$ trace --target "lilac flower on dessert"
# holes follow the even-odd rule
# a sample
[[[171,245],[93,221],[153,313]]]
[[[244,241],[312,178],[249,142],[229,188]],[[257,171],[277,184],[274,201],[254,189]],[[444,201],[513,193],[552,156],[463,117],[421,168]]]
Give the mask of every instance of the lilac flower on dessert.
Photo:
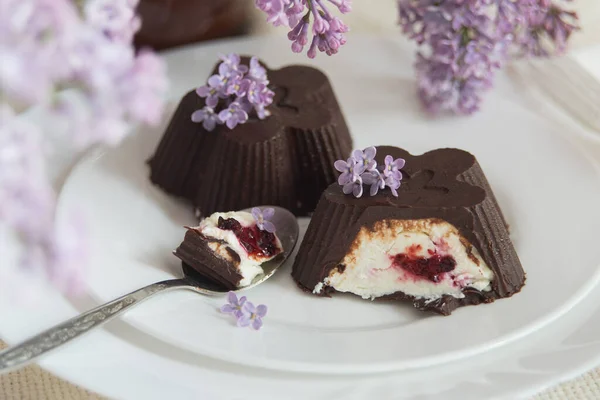
[[[208,131],[212,131],[217,124],[222,124],[222,122],[212,108],[208,106],[206,106],[203,108],[195,111],[192,115],[192,121],[198,123],[202,122],[204,128]]]
[[[247,297],[243,296],[238,299],[237,295],[233,291],[229,291],[227,297],[228,303],[224,305],[220,308],[221,313],[226,313],[234,315],[238,320],[243,317],[244,312],[243,308],[247,301]]]
[[[265,84],[268,83],[267,76],[267,72],[265,68],[261,65],[257,57],[251,57],[250,64],[247,77],[253,80],[257,83],[261,83]]]
[[[246,123],[251,116],[263,119],[271,114],[266,108],[273,102],[274,92],[269,89],[266,69],[260,63],[256,57],[251,58],[248,66],[241,64],[241,57],[235,53],[220,57],[223,61],[218,68],[218,73],[210,77],[206,85],[197,88],[196,93],[205,99],[206,106],[192,114],[192,122],[203,122],[203,127],[208,131],[212,131],[217,125],[224,124],[231,130],[239,124]]]
[[[241,60],[240,55],[233,53],[227,55],[223,55],[219,58],[223,61],[219,69],[219,73],[223,75],[231,75],[233,74],[238,75],[242,75],[248,72],[248,66],[240,64]]]
[[[334,6],[342,14],[351,12],[351,0],[255,0],[256,7],[267,14],[267,21],[275,26],[283,25],[289,27],[288,39],[292,41],[292,52],[300,53],[309,42],[308,36],[310,31],[312,37],[307,55],[313,59],[318,51],[331,55],[337,53],[340,47],[346,43],[345,33],[350,29],[338,18],[332,14],[329,7]]]
[[[275,210],[272,208],[266,208],[262,210],[256,207],[252,208],[251,212],[256,222],[259,229],[264,230],[270,233],[276,233],[276,228],[270,220],[274,216]]]
[[[337,160],[334,164],[335,169],[342,173],[341,174],[338,179],[338,183],[343,186],[354,181],[356,177],[361,175],[364,171],[364,165],[358,164],[356,160],[352,157],[345,161],[341,160]]]
[[[208,84],[200,87],[196,89],[196,92],[199,97],[207,98],[205,101],[207,106],[213,108],[217,106],[220,97],[224,94],[220,85],[220,80],[214,79],[209,79]],[[212,86],[211,83],[218,86]]]
[[[377,168],[377,164],[374,159],[376,155],[376,147],[369,147],[363,150],[358,149],[353,151],[352,157],[358,164],[363,165],[365,171],[372,171]]]
[[[360,198],[363,193],[363,183],[362,179],[360,175],[354,174],[351,178],[350,182],[344,184],[342,189],[344,194],[348,194],[352,193],[356,198]]]
[[[448,1],[434,2],[430,0],[398,0],[401,30],[421,46],[417,56],[416,69],[418,85],[418,94],[426,110],[433,114],[449,111],[461,114],[471,114],[479,109],[485,91],[492,87],[495,72],[505,64],[512,53],[511,46],[519,48],[522,55],[546,56],[563,52],[568,38],[577,28],[577,15],[560,7],[558,1],[544,0],[528,0]]]
[[[385,157],[385,165],[377,167],[377,163],[374,159],[377,151],[376,147],[369,147],[363,150],[354,150],[351,157],[347,161],[339,160],[334,163],[334,167],[341,173],[338,179],[338,183],[342,188],[343,194],[348,194],[352,193],[357,198],[361,197],[363,193],[363,184],[370,186],[369,194],[374,197],[379,191],[388,187],[394,196],[398,196],[397,190],[400,186],[402,175],[400,169],[404,167],[406,161],[400,158],[396,159],[389,155]]]
[[[386,185],[385,181],[385,177],[377,170],[373,170],[364,173],[362,177],[363,181],[366,185],[370,185],[370,196],[375,196],[378,192],[379,189],[384,189]]]
[[[229,129],[232,129],[239,124],[245,123],[248,119],[248,115],[246,111],[242,108],[239,102],[233,102],[225,109],[221,111],[218,115],[219,120],[225,123]]]
[[[242,327],[249,326],[254,330],[258,330],[262,327],[263,323],[262,319],[266,316],[267,312],[267,305],[262,305],[254,306],[254,304],[250,302],[245,302],[243,309],[244,313],[238,320],[238,326]]]
[[[397,180],[401,180],[402,178],[401,168],[403,168],[405,164],[405,159],[399,158],[394,160],[392,156],[387,155],[384,160],[385,165],[384,165],[382,173],[385,177],[392,176]]]
[[[400,179],[396,179],[395,177],[390,175],[390,176],[385,177],[385,183],[386,187],[390,188],[391,193],[392,192],[393,196],[398,197],[397,189],[401,186],[401,182]]]

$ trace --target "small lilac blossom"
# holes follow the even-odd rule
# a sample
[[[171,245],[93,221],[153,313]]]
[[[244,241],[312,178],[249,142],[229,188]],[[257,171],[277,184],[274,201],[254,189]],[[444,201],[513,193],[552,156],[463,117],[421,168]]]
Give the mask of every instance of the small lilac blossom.
[[[250,302],[246,302],[243,308],[244,312],[242,316],[238,319],[238,326],[242,327],[249,326],[255,330],[259,330],[263,325],[262,319],[266,316],[267,312],[267,305],[262,305],[254,306],[254,304]]]
[[[231,81],[226,89],[225,94],[229,96],[235,95],[235,96],[243,98],[247,95],[251,87],[256,84],[252,81],[248,79],[243,79],[235,79]]]
[[[330,6],[334,6],[341,13],[347,13],[351,11],[351,0],[255,0],[256,7],[267,14],[267,21],[275,26],[284,25],[289,27],[288,39],[292,41],[292,51],[298,53],[302,52],[306,45],[311,43],[307,52],[308,58],[315,58],[317,51],[331,55],[335,54],[346,41],[344,34],[350,29],[338,18],[331,13]],[[312,39],[307,38],[310,32],[312,35]]]
[[[359,198],[362,196],[363,192],[363,185],[362,187],[363,182],[361,176],[357,175],[353,175],[351,181],[343,185],[342,189],[344,194],[348,194],[352,193],[355,197]]]
[[[358,149],[353,151],[352,157],[359,165],[363,165],[365,171],[371,171],[376,170],[377,166],[377,162],[375,161],[376,151],[377,151],[375,147],[369,147],[363,150]]]
[[[244,110],[242,108],[239,102],[233,102],[225,109],[219,112],[218,117],[229,129],[233,129],[239,124],[245,123],[248,119],[248,113]]]
[[[85,15],[91,26],[102,32],[112,40],[119,40],[130,44],[135,34],[141,28],[141,19],[136,15],[135,10],[139,0],[123,0],[119,1],[111,0],[87,0],[84,7]]]
[[[258,83],[265,83],[265,85],[268,83],[267,78],[267,72],[265,68],[261,65],[257,57],[251,57],[250,64],[247,77],[253,80]]]
[[[254,207],[251,211],[253,217],[257,225],[260,230],[264,230],[270,233],[275,233],[276,229],[275,225],[270,221],[274,215],[275,211],[273,208],[266,208],[262,210],[260,208]]]
[[[242,75],[248,72],[248,66],[240,64],[241,60],[240,55],[233,53],[227,55],[223,55],[220,57],[223,62],[221,64],[219,68],[219,74],[226,76],[232,74],[238,75]]]
[[[207,131],[211,131],[215,129],[216,125],[222,123],[218,116],[211,107],[205,106],[204,108],[197,110],[193,113],[191,117],[192,121],[198,123],[202,122],[203,126]]]
[[[338,184],[343,186],[348,184],[354,181],[356,177],[360,176],[364,171],[364,165],[358,164],[356,160],[352,157],[345,161],[341,160],[337,160],[334,164],[335,169],[341,173],[338,179]]]
[[[379,189],[384,189],[386,185],[384,176],[377,170],[374,170],[365,172],[362,176],[363,183],[370,186],[370,196],[374,196],[378,193]]]
[[[384,165],[382,173],[384,177],[392,176],[395,180],[402,180],[402,174],[400,170],[405,166],[405,160],[401,158],[395,159],[391,156],[387,155],[384,160]]]
[[[221,313],[226,313],[234,315],[238,320],[243,317],[244,312],[243,308],[247,301],[247,297],[243,296],[238,299],[236,292],[230,291],[227,296],[228,303],[224,305],[220,308]]]
[[[385,184],[390,190],[395,197],[398,197],[397,189],[401,186],[401,181],[390,175],[385,178]]]

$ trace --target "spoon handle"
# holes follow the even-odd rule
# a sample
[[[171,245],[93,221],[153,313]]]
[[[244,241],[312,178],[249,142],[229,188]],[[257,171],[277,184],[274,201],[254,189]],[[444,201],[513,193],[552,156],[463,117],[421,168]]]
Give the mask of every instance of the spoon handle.
[[[109,321],[131,308],[157,293],[176,288],[193,288],[193,283],[186,278],[163,281],[149,285],[90,310],[55,326],[19,344],[0,352],[0,372],[3,373],[26,364],[38,357],[76,338]]]

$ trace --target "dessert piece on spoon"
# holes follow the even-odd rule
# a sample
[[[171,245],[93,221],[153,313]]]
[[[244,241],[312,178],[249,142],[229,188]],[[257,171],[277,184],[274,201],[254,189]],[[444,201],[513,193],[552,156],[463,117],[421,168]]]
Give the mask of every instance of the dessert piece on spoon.
[[[520,291],[525,281],[525,274],[509,236],[507,225],[489,184],[475,157],[466,151],[455,149],[438,149],[415,157],[403,149],[392,147],[373,148],[355,151],[347,161],[339,161],[334,165],[341,173],[338,183],[328,187],[323,194],[311,221],[294,264],[292,274],[300,287],[317,295],[330,295],[337,291],[353,293],[365,299],[384,299],[410,301],[418,310],[428,310],[447,315],[459,306],[480,304],[511,296]]]
[[[201,221],[199,226],[187,229],[184,240],[173,253],[182,260],[185,266],[190,267],[198,274],[221,285],[225,288],[232,290],[251,285],[257,277],[264,274],[262,265],[283,253],[282,243],[276,234],[276,227],[271,221],[275,213],[274,208],[253,208],[251,212],[243,211],[220,213],[215,213]]]

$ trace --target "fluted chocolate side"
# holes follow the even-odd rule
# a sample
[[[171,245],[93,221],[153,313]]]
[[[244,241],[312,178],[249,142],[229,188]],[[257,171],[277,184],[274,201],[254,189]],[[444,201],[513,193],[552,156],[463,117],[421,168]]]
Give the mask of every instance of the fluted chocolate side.
[[[200,124],[194,123],[191,119],[191,114],[196,110],[203,107],[202,100],[194,91],[190,91],[181,100],[154,154],[148,162],[150,169],[150,180],[168,193],[180,197],[191,199],[195,196],[199,185],[203,182],[206,171],[202,162],[209,158],[212,152],[217,136],[205,131]]]
[[[229,290],[235,290],[243,277],[238,271],[235,264],[217,256],[208,246],[209,240],[193,228],[189,228],[185,235],[184,240],[174,252],[177,257],[181,259],[184,264],[190,267],[203,277],[219,284]],[[233,253],[231,258],[239,257],[237,254]]]
[[[239,126],[234,130],[221,132],[215,141],[210,156],[204,160],[203,167],[206,178],[197,188],[194,203],[204,216],[221,211],[238,210],[261,204],[275,205],[294,210],[296,203],[296,188],[294,184],[292,161],[289,156],[290,140],[278,118],[275,116],[265,121],[257,121]],[[260,125],[260,132],[255,129],[256,125]]]
[[[211,132],[205,131],[202,126],[191,121],[191,113],[204,105],[202,100],[193,92],[188,93],[182,100],[154,155],[150,161],[151,180],[168,193],[189,199],[203,216],[214,212],[243,209],[262,204],[283,206],[298,215],[306,215],[313,211],[323,190],[338,178],[333,165],[335,160],[348,157],[352,148],[352,139],[329,80],[321,71],[307,66],[291,66],[268,72],[272,88],[275,92],[274,102],[269,108],[272,115],[264,120],[254,120],[230,130],[221,125]]]
[[[362,227],[372,229],[376,222],[383,220],[395,220],[438,218],[451,223],[479,252],[486,263],[494,273],[491,292],[482,292],[469,288],[464,289],[465,298],[459,299],[447,295],[436,301],[426,302],[400,292],[385,296],[380,299],[411,301],[417,309],[434,311],[446,316],[459,306],[489,302],[512,295],[521,289],[525,281],[525,274],[511,241],[500,209],[484,174],[474,157],[465,151],[454,149],[440,149],[414,157],[404,150],[391,147],[378,147],[378,163],[388,154],[406,159],[406,167],[402,170],[404,177],[397,199],[386,190],[373,197],[366,196],[358,199],[343,194],[339,185],[333,184],[329,186],[320,199],[294,263],[292,275],[300,287],[311,292],[318,283],[323,281],[347,254],[355,238]],[[330,295],[336,291],[332,288],[326,287],[323,294]]]

